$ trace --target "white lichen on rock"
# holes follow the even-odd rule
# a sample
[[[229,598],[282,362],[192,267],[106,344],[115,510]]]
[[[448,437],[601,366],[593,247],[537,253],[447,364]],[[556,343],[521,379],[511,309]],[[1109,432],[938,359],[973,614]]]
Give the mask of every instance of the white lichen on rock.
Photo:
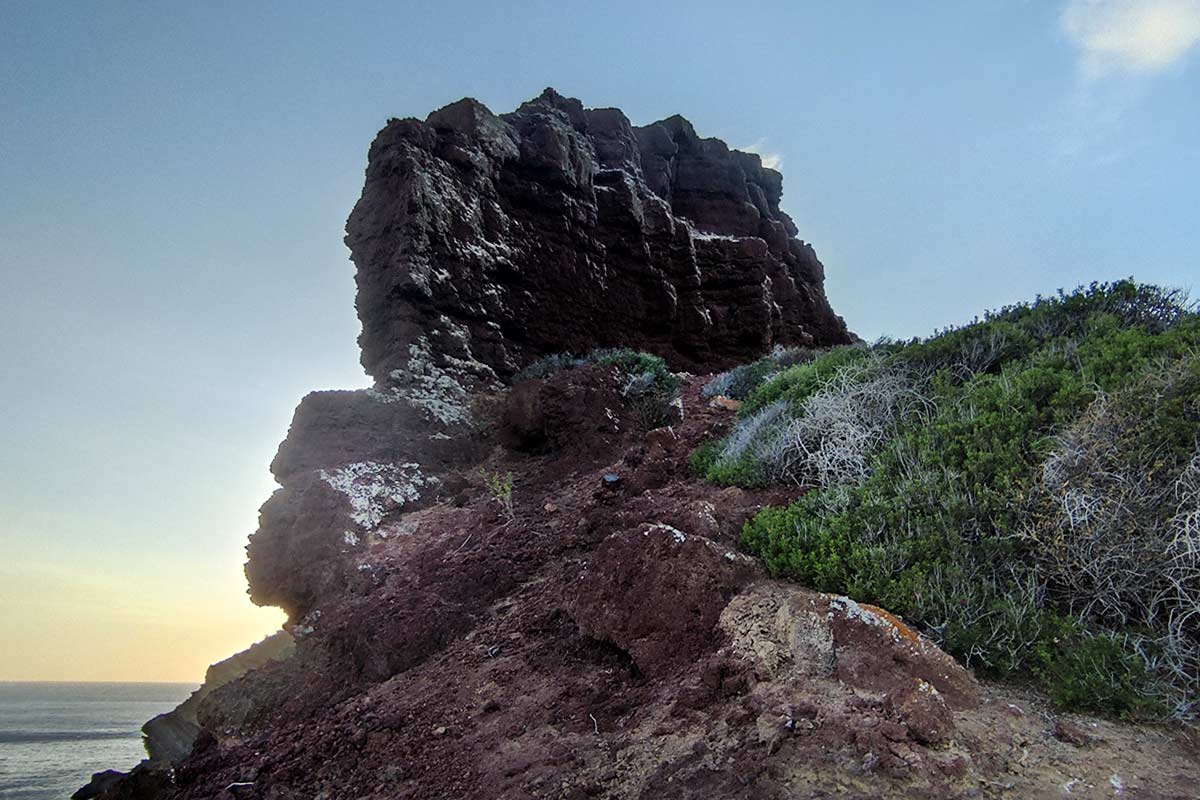
[[[368,390],[373,398],[381,402],[394,402],[403,399],[419,410],[426,418],[446,426],[472,425],[472,417],[469,406],[470,392],[468,387],[480,382],[496,384],[497,380],[493,369],[471,358],[461,358],[442,353],[440,360],[434,358],[433,348],[427,336],[422,335],[408,347],[409,358],[404,369],[393,370],[390,375],[393,386],[386,390]],[[459,325],[445,318],[448,337],[465,341],[465,333]]]
[[[423,336],[409,346],[409,359],[406,370],[394,370],[390,376],[401,385],[399,391],[429,418],[445,425],[470,424],[471,416],[468,406],[468,393],[465,387],[449,372],[434,361],[429,341]]]
[[[367,396],[376,401],[384,404],[390,404],[398,402],[406,398],[397,388],[382,390],[372,387],[365,390]]]
[[[424,490],[440,485],[440,479],[424,475],[418,463],[404,463],[356,462],[331,471],[321,470],[320,477],[328,485],[348,498],[351,508],[351,518],[366,532],[378,526],[387,512],[420,499]],[[348,531],[344,535],[345,544],[353,545],[358,543],[357,535]]]
[[[676,543],[682,543],[686,541],[686,535],[681,531],[665,523],[657,523],[652,525],[642,534],[648,536],[651,531],[662,531],[669,534]]]
[[[291,633],[294,638],[302,638],[311,634],[316,631],[316,626],[321,617],[322,613],[318,608],[311,611],[292,627]]]

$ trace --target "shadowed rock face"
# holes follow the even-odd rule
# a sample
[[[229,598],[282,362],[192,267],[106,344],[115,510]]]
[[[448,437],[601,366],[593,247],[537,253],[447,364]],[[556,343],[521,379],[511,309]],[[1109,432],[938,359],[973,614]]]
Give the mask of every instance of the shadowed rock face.
[[[762,166],[758,156],[729,149],[721,140],[699,138],[688,121],[677,115],[638,129],[617,109],[590,109],[549,89],[514,112],[498,116],[473,99],[462,99],[419,120],[390,120],[371,146],[363,194],[348,220],[346,241],[356,265],[363,365],[382,387],[407,378],[411,361],[431,352],[438,368],[470,371],[482,379],[505,378],[542,354],[623,345],[662,354],[675,368],[718,368],[752,359],[773,345],[832,345],[851,338],[823,295],[823,267],[780,206],[782,175]]]
[[[731,150],[717,139],[701,139],[681,116],[635,129],[618,109],[590,109],[548,90],[509,115],[497,116],[474,100],[464,99],[418,120],[391,120],[371,146],[365,189],[347,223],[347,241],[356,264],[363,364],[376,380],[375,389],[313,393],[305,398],[271,468],[282,488],[266,502],[248,549],[247,575],[254,602],[283,607],[295,623],[356,580],[349,563],[353,555],[398,535],[395,519],[457,493],[455,474],[471,468],[491,446],[481,407],[521,367],[543,354],[621,345],[662,354],[674,367],[706,371],[753,359],[774,344],[828,345],[849,341],[849,335],[822,295],[823,267],[779,206],[782,178],[753,155]],[[536,396],[538,413],[612,413],[620,398],[556,396],[554,384]]]
[[[273,661],[289,658],[294,650],[294,640],[286,632],[280,631],[242,651],[209,667],[202,686],[174,710],[154,717],[143,726],[146,750],[150,761],[168,765],[176,764],[188,755],[200,730],[198,708],[204,700],[216,690],[252,670],[257,669]]]

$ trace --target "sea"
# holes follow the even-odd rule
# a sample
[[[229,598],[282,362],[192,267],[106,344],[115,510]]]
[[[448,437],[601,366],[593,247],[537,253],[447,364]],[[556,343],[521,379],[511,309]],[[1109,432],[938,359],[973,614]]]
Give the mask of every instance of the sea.
[[[194,684],[140,683],[40,683],[0,682],[0,800],[63,800],[89,781],[92,773],[110,769],[128,770],[146,757],[140,727],[151,718],[174,708],[198,687]]]

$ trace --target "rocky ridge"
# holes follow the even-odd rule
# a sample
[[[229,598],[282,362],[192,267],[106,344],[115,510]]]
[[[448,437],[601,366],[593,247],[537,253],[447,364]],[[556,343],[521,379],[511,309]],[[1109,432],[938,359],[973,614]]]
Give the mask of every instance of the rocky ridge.
[[[1144,747],[1145,729],[1052,715],[1037,699],[986,685],[888,612],[774,580],[736,547],[742,521],[765,505],[786,503],[799,489],[723,490],[692,478],[687,455],[705,438],[728,429],[733,413],[700,397],[703,378],[684,376],[681,413],[669,427],[645,431],[626,401],[626,377],[612,366],[586,365],[509,386],[515,371],[547,353],[621,344],[660,354],[677,368],[710,369],[759,355],[773,344],[836,344],[850,337],[821,294],[822,267],[778,207],[780,178],[751,156],[697,136],[681,117],[636,129],[616,110],[590,110],[549,90],[512,114],[497,116],[468,99],[416,120],[392,120],[372,145],[365,189],[346,228],[358,275],[363,361],[376,383],[370,390],[310,393],[302,402],[270,468],[282,487],[263,505],[245,567],[253,600],[285,609],[294,646],[219,678],[170,719],[172,749],[119,781],[105,776],[103,798],[527,798],[695,798],[1046,796],[1066,784],[1105,788],[1114,776],[1138,796],[1182,797],[1197,777],[1191,743],[1174,736]],[[490,494],[485,476],[513,475],[512,513]]]

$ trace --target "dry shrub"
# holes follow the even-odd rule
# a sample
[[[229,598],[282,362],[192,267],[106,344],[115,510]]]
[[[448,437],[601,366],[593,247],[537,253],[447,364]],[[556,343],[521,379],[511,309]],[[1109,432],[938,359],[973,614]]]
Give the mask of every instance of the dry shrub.
[[[1034,515],[1023,536],[1054,597],[1080,618],[1096,620],[1108,628],[1132,631],[1132,643],[1149,668],[1176,687],[1176,714],[1187,715],[1187,694],[1193,694],[1200,677],[1200,444],[1189,459],[1174,458],[1158,439],[1144,437],[1148,400],[1171,393],[1171,383],[1187,370],[1183,368],[1148,374],[1139,386],[1119,397],[1100,393],[1083,415],[1057,439],[1056,446],[1043,464],[1040,482],[1033,499]]]
[[[898,418],[928,404],[905,372],[886,365],[881,357],[871,358],[842,367],[834,377],[801,403],[786,424],[771,427],[755,440],[755,458],[770,479],[823,487],[860,482],[868,476],[870,459],[889,436],[892,426]]]

